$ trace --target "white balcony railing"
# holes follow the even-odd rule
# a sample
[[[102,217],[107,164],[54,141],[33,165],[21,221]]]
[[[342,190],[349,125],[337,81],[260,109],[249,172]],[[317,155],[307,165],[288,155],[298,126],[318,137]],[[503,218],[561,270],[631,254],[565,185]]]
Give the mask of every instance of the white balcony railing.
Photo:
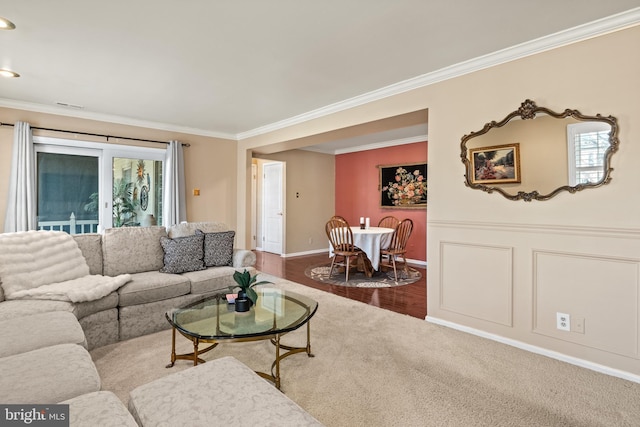
[[[99,223],[98,220],[76,220],[74,212],[72,212],[68,221],[38,221],[38,230],[50,230],[67,232],[70,234],[78,234],[97,233]]]

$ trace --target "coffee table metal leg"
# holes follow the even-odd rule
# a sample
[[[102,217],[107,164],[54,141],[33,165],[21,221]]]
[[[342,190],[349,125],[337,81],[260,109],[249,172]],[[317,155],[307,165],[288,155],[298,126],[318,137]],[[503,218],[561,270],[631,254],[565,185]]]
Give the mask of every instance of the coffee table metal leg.
[[[277,334],[275,339],[276,341],[275,347],[276,351],[276,355],[275,364],[276,362],[275,371],[275,376],[274,380],[275,386],[279,391],[281,386],[280,383],[280,334]]]
[[[171,360],[170,364],[167,365],[166,368],[169,368],[174,366],[176,359],[175,343],[176,335],[176,331],[175,327],[172,327],[172,343]]]
[[[193,342],[193,347],[194,349],[192,353],[180,354],[176,354],[176,329],[172,327],[172,343],[171,360],[170,364],[166,365],[166,368],[170,368],[174,366],[176,360],[192,360],[195,367],[199,363],[205,363],[205,360],[198,357],[216,347],[220,343],[210,340],[204,341],[194,337],[187,336],[183,334],[184,336]],[[199,347],[200,342],[210,343],[211,345],[201,350],[200,351]]]

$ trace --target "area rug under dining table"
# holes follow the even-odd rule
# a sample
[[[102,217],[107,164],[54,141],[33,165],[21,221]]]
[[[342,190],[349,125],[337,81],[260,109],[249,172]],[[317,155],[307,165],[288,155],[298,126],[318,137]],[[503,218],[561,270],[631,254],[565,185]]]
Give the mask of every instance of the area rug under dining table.
[[[374,271],[373,277],[367,277],[364,272],[354,270],[349,273],[349,281],[345,283],[345,276],[344,269],[336,267],[334,269],[333,274],[329,275],[331,262],[308,266],[305,270],[305,275],[310,278],[321,283],[351,287],[366,288],[384,288],[407,285],[415,282],[421,279],[422,275],[418,270],[408,267],[408,274],[406,274],[403,268],[398,268],[398,281],[396,282],[394,277],[394,273],[392,269],[385,271]]]

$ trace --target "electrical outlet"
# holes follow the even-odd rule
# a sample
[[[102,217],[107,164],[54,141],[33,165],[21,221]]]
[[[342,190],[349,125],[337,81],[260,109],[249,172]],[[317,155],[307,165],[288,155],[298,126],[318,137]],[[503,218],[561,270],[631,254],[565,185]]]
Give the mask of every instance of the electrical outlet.
[[[570,316],[569,314],[557,312],[556,315],[556,325],[558,330],[569,331],[571,331],[571,325]]]
[[[571,326],[571,331],[574,332],[584,334],[585,332],[585,318],[581,317],[575,317],[575,315],[572,323]]]

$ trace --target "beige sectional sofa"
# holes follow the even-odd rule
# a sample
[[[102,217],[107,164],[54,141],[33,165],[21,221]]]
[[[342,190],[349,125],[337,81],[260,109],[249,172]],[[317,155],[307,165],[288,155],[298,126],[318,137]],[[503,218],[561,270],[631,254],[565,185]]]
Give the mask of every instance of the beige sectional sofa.
[[[88,351],[93,348],[170,328],[163,313],[170,308],[193,301],[205,295],[234,285],[233,272],[246,269],[255,274],[255,254],[247,250],[230,248],[228,264],[179,273],[160,272],[167,269],[167,255],[164,244],[175,244],[196,234],[197,228],[205,233],[201,242],[209,235],[224,234],[227,242],[233,235],[225,224],[212,222],[182,224],[166,229],[162,227],[137,227],[110,229],[101,234],[76,235],[70,247],[68,234],[62,240],[66,243],[55,248],[34,245],[24,249],[20,240],[10,240],[18,233],[0,234],[0,371],[0,404],[35,404],[69,403],[72,425],[103,425],[124,426],[136,424],[128,410],[112,393],[100,390],[100,379]],[[64,282],[73,285],[77,279],[84,284],[91,281],[116,276],[127,282],[98,298],[73,302],[58,294],[58,287],[41,294],[51,276],[66,278],[77,268],[81,277]],[[45,235],[58,237],[52,232],[28,232],[24,235],[31,244]],[[31,294],[35,288],[38,297],[11,299],[11,295]],[[83,260],[72,268],[67,268],[69,259]],[[28,287],[41,281],[43,286]],[[11,290],[6,299],[3,290]],[[21,286],[26,288],[16,292]]]
[[[108,229],[103,234],[86,234],[73,236],[88,266],[90,275],[118,276],[127,274],[132,279],[123,286],[105,296],[95,300],[76,302],[48,299],[32,299],[6,300],[0,285],[0,321],[28,315],[53,311],[70,311],[77,317],[85,334],[89,350],[115,342],[148,334],[171,327],[163,314],[169,309],[201,298],[205,295],[234,285],[233,272],[246,269],[255,274],[255,254],[249,250],[232,248],[231,265],[223,265],[177,274],[160,272],[164,268],[165,253],[161,243],[162,239],[177,239],[194,235],[197,229],[207,233],[228,233],[230,229],[225,224],[216,222],[181,223],[168,229],[161,227],[128,227]],[[2,265],[0,264],[0,282],[2,279]],[[2,247],[0,243],[0,263],[2,258]]]

